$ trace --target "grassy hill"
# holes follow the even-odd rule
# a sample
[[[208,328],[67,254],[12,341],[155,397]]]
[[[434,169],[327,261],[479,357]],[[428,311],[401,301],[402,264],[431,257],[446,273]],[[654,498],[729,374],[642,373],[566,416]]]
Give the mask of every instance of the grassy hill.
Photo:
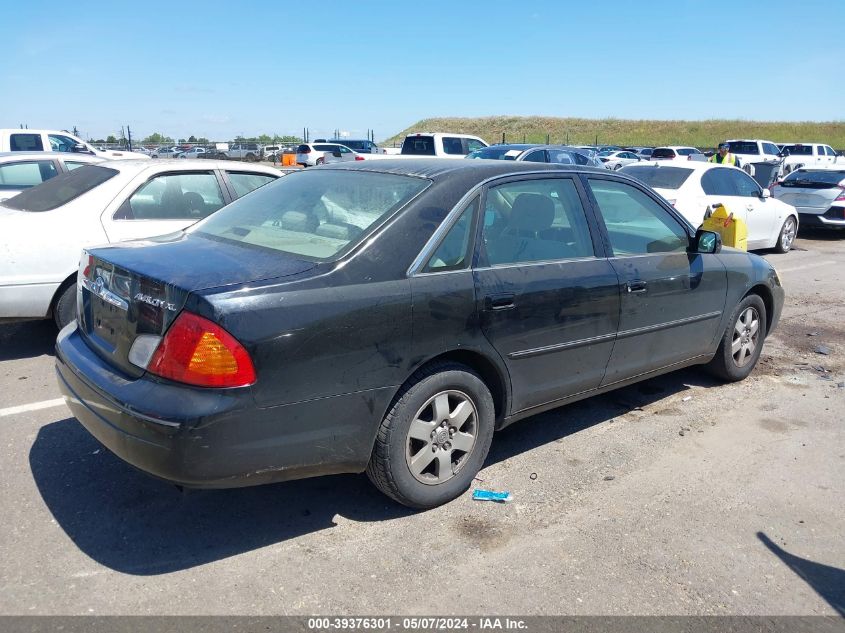
[[[828,144],[837,149],[845,149],[845,121],[825,122],[771,122],[736,120],[670,121],[652,120],[594,119],[539,117],[495,116],[479,118],[434,118],[422,120],[383,142],[382,145],[398,144],[409,133],[417,131],[444,131],[477,135],[491,143],[502,142],[503,134],[506,142],[546,143],[547,137],[551,143],[636,145],[656,146],[667,145],[688,145],[704,148],[713,148],[719,141],[731,138],[760,138],[778,142],[816,141]]]

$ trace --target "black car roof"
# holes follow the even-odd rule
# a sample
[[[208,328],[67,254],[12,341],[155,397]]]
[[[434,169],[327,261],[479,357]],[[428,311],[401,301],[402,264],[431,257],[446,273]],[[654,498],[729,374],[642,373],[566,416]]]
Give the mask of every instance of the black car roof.
[[[319,169],[358,170],[412,176],[437,180],[457,175],[466,176],[475,175],[479,181],[493,177],[527,172],[546,171],[558,172],[571,171],[607,174],[609,170],[598,168],[547,163],[507,161],[484,159],[413,158],[415,159],[391,159],[337,163],[321,167]]]

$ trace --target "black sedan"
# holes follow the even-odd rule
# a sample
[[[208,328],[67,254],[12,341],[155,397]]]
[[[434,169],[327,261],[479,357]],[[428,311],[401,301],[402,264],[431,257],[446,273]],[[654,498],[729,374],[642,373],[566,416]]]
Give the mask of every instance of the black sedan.
[[[298,172],[249,194],[177,235],[87,250],[80,263],[77,321],[60,331],[56,360],[59,385],[73,414],[103,444],[126,461],[155,476],[189,487],[235,487],[324,474],[366,471],[377,487],[400,503],[423,509],[447,502],[465,491],[484,462],[495,430],[542,411],[692,364],[704,364],[727,381],[748,376],[781,312],[784,294],[775,270],[761,257],[722,247],[717,234],[696,230],[651,190],[634,180],[604,170],[508,161],[413,159],[350,163]]]

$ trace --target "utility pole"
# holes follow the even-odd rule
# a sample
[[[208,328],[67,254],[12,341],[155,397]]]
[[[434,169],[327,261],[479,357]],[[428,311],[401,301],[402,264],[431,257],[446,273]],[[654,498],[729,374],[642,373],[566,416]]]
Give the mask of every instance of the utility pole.
[[[128,151],[132,151],[131,131],[128,125],[126,126],[128,141]]]

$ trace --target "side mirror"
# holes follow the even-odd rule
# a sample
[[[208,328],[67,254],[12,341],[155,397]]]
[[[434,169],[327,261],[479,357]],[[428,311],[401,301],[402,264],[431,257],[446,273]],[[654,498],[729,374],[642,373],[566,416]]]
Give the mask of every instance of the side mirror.
[[[690,250],[695,253],[710,254],[720,253],[722,246],[722,240],[719,233],[702,229],[698,229],[693,240]]]
[[[761,193],[759,197],[763,199],[771,197],[771,193],[769,189],[768,188],[764,188]]]
[[[88,148],[88,147],[81,143],[78,143],[73,146],[72,151],[74,153],[87,153],[91,154],[94,152],[91,152]]]

